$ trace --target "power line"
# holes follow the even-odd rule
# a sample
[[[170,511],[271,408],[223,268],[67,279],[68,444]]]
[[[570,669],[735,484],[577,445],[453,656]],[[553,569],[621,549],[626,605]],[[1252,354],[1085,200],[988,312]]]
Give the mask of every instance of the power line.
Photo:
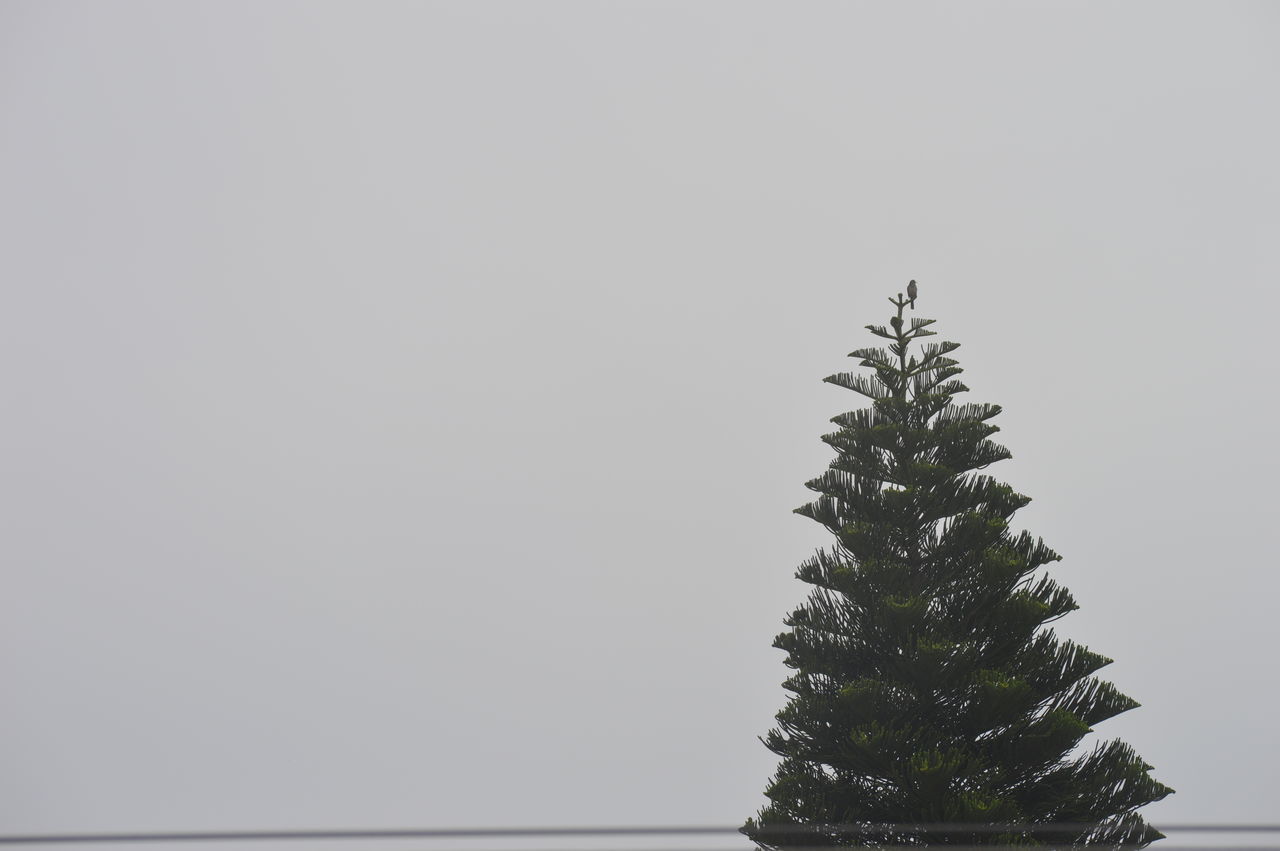
[[[578,826],[569,827],[355,829],[339,830],[260,830],[0,835],[0,844],[91,844],[171,842],[329,840],[439,839],[569,837],[734,835],[742,833],[738,827],[704,826]],[[837,833],[849,836],[874,833],[922,834],[960,831],[974,833],[1081,831],[1096,828],[1098,824],[974,824],[940,823],[936,824],[878,824],[771,826],[757,828],[757,834]],[[1280,833],[1280,824],[1201,824],[1159,825],[1161,832],[1196,833]]]
[[[314,839],[402,839],[407,838],[430,839],[656,835],[681,835],[737,833],[737,828],[703,827],[656,827],[549,827],[471,828],[300,830],[200,831],[141,833],[52,834],[0,836],[0,844],[155,842],[289,840]]]

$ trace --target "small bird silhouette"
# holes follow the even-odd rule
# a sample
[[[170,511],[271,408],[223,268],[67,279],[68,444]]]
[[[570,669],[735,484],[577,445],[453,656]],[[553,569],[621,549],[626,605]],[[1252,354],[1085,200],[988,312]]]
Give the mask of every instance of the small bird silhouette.
[[[916,280],[910,280],[907,289],[907,293],[910,303],[911,308],[914,309],[915,301],[918,294],[918,288]]]

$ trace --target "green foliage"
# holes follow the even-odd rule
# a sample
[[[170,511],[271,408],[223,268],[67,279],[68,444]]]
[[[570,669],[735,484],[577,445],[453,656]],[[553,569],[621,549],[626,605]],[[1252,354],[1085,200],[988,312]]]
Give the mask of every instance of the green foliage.
[[[1172,792],[1149,776],[1150,768],[1125,743],[1110,741],[1083,752],[1079,745],[1094,725],[1139,705],[1093,674],[1112,660],[1056,636],[1049,624],[1077,608],[1073,598],[1039,569],[1061,558],[1040,540],[1010,529],[1009,520],[1030,499],[980,471],[1011,454],[992,440],[999,405],[953,403],[964,388],[952,342],[916,344],[935,320],[903,317],[905,301],[894,300],[898,310],[887,326],[866,326],[890,346],[852,352],[868,373],[838,373],[825,381],[861,394],[871,405],[832,418],[838,430],[821,438],[837,452],[828,469],[807,484],[817,497],[796,511],[826,526],[837,542],[801,563],[796,576],[813,587],[807,600],[784,620],[787,628],[774,642],[794,672],[784,684],[792,696],[763,742],[782,759],[766,791],[770,803],[742,830],[767,847],[927,844],[1142,846],[1162,837],[1134,811]],[[922,833],[901,825],[947,824],[947,831]]]

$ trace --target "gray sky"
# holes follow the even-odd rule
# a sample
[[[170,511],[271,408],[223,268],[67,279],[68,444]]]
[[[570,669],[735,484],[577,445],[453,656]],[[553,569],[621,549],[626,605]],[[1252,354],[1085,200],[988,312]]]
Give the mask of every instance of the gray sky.
[[[1279,775],[1275,647],[1276,383],[1267,320],[1278,304],[1280,6],[1271,3],[373,2],[368,1],[0,2],[0,366],[5,402],[0,528],[5,594],[0,597],[0,830],[13,831],[589,823],[738,823],[757,809],[775,760],[757,741],[784,701],[782,655],[769,644],[807,588],[791,574],[825,534],[791,512],[830,456],[817,437],[859,398],[821,383],[888,313],[886,296],[921,281],[920,311],[958,342],[972,401],[997,401],[1012,460],[990,470],[1037,500],[1016,518],[1066,556],[1054,571],[1083,604],[1061,631],[1116,659],[1108,678],[1145,705],[1099,729],[1130,741],[1179,794],[1146,811],[1157,822],[1271,820]]]

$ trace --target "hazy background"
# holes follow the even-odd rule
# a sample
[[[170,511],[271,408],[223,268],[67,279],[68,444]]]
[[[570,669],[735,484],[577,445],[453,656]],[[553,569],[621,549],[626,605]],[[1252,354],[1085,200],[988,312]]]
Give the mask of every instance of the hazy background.
[[[0,831],[45,831],[561,824],[737,824],[757,809],[776,759],[756,741],[784,702],[780,620],[808,589],[791,572],[826,537],[818,525],[790,514],[831,455],[817,437],[861,398],[821,383],[891,310],[884,298],[920,280],[919,311],[957,342],[973,400],[1004,404],[1002,438],[1017,456],[990,471],[1037,499],[1016,519],[1065,554],[1055,572],[1083,604],[1062,631],[1118,660],[1105,674],[1145,706],[1099,729],[1130,741],[1178,794],[1146,811],[1155,822],[1274,820],[1277,761],[1276,380],[1271,341],[1280,218],[1280,5],[1262,2],[369,2],[0,1],[0,387],[2,391]]]

